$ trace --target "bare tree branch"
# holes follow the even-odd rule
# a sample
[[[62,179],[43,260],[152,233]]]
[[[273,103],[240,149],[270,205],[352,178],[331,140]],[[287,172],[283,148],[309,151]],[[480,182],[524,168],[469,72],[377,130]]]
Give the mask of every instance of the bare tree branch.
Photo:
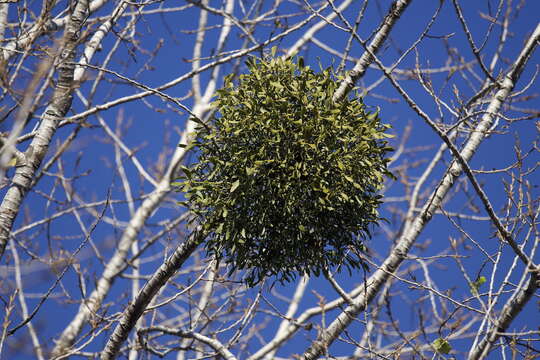
[[[464,169],[459,162],[454,162],[445,173],[435,192],[431,195],[429,200],[423,208],[421,213],[417,215],[410,229],[400,237],[395,247],[379,269],[368,279],[366,291],[354,299],[354,304],[347,307],[321,334],[316,341],[312,343],[303,355],[304,359],[315,359],[322,355],[328,347],[351,322],[374,298],[388,278],[399,266],[404,259],[420,233],[432,217],[434,212],[441,204],[444,198]],[[513,89],[538,41],[540,34],[540,25],[528,40],[515,62],[515,66],[506,74],[504,83],[494,96],[486,112],[470,137],[467,143],[459,154],[466,161],[470,160],[481,143],[503,103]]]

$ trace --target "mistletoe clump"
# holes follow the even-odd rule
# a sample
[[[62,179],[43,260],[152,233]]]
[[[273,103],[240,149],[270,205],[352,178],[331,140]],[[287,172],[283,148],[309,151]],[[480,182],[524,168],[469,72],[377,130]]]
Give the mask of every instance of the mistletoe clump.
[[[303,60],[263,59],[252,58],[247,63],[249,73],[240,76],[236,86],[228,76],[214,103],[216,114],[210,124],[200,124],[194,144],[198,149],[198,162],[189,168],[184,168],[185,176],[180,184],[190,207],[208,234],[206,250],[230,265],[232,270],[241,269],[247,270],[246,282],[252,286],[268,275],[276,275],[280,281],[290,281],[296,273],[317,275],[332,266],[341,265],[349,269],[364,265],[360,256],[366,249],[363,242],[370,237],[370,226],[380,221],[377,209],[381,201],[380,191],[385,176],[392,176],[387,168],[389,147],[386,142],[388,125],[382,124],[377,113],[368,111],[359,96],[336,103],[331,100],[337,84],[330,69],[318,73],[303,64]]]

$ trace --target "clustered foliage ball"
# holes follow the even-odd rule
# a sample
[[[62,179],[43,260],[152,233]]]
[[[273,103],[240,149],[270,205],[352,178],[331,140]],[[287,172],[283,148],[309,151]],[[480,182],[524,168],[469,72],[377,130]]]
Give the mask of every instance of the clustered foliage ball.
[[[198,161],[190,168],[184,168],[182,187],[191,208],[209,234],[206,243],[206,250],[231,265],[232,270],[245,269],[247,284],[254,285],[268,275],[276,275],[280,281],[289,281],[297,274],[316,274],[335,265],[342,265],[350,270],[364,264],[359,255],[365,250],[364,242],[370,235],[370,226],[381,220],[377,210],[381,197],[378,193],[386,176],[392,176],[387,169],[389,148],[385,139],[388,126],[382,124],[376,112],[368,112],[360,97],[355,97],[336,103],[331,100],[337,85],[330,68],[317,73],[299,61],[252,58],[247,63],[249,73],[240,76],[236,86],[228,76],[214,103],[216,114],[211,124],[199,126],[195,143],[198,149]]]

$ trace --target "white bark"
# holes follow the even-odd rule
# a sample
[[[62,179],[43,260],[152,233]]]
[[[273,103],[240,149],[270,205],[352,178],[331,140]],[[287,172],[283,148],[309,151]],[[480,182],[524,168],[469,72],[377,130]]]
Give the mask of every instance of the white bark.
[[[58,72],[58,81],[51,102],[43,113],[41,123],[31,143],[25,153],[26,161],[24,165],[17,168],[10,187],[3,199],[0,208],[0,259],[3,254],[14,222],[24,198],[29,190],[36,172],[39,168],[61,119],[66,115],[70,108],[72,100],[74,68],[73,64],[78,38],[78,34],[81,29],[88,10],[88,2],[79,0],[66,27],[59,51],[56,68]],[[21,114],[26,118],[25,114]]]
[[[526,287],[517,289],[516,293],[511,297],[505,305],[501,313],[497,318],[488,333],[478,345],[471,349],[468,358],[470,360],[475,360],[486,359],[494,345],[496,341],[500,338],[501,334],[505,332],[515,318],[523,309],[536,292],[540,286],[540,268],[535,269],[537,270],[532,271],[528,283]]]
[[[333,99],[334,101],[338,101],[345,97],[354,86],[357,80],[362,77],[369,66],[373,61],[372,54],[377,54],[380,48],[390,33],[394,25],[403,13],[412,0],[397,0],[392,5],[390,10],[379,27],[373,39],[368,46],[367,50],[362,55],[352,70],[348,72],[344,80],[334,94]]]

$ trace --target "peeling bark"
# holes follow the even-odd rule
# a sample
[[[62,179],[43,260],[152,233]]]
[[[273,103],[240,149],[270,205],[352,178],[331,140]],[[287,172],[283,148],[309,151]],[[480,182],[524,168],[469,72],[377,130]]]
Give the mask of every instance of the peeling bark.
[[[41,123],[31,143],[25,153],[26,163],[22,166],[17,167],[12,183],[5,196],[0,206],[0,259],[4,252],[16,217],[19,212],[21,204],[31,186],[35,173],[39,168],[48,150],[51,141],[60,122],[70,109],[73,97],[74,84],[73,80],[75,67],[74,62],[79,33],[82,27],[88,11],[88,1],[78,1],[67,25],[59,48],[56,68],[58,73],[58,80],[50,103],[42,115]]]

